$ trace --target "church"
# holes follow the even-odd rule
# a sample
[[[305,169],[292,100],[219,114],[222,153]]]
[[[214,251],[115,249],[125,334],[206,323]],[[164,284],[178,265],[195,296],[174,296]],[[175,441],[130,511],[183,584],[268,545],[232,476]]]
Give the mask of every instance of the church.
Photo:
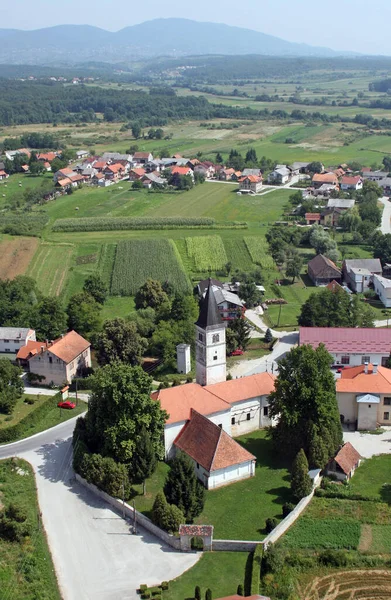
[[[195,324],[196,344],[196,382],[156,391],[151,395],[169,415],[165,425],[164,438],[166,459],[172,458],[178,450],[185,452],[193,461],[197,476],[207,489],[212,489],[250,477],[254,475],[256,458],[232,438],[268,426],[272,424],[268,408],[268,396],[274,389],[275,377],[267,372],[232,380],[226,381],[226,325],[222,320],[213,291],[211,281],[205,295],[201,300],[199,317]]]

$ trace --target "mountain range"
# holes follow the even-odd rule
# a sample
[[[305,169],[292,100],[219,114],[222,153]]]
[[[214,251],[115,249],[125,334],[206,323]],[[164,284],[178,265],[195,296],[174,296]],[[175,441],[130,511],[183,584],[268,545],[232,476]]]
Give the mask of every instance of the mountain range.
[[[50,64],[96,60],[112,62],[159,56],[179,57],[188,55],[217,54],[231,55],[246,54],[259,54],[275,56],[306,56],[329,57],[353,55],[355,53],[339,52],[331,49],[290,42],[276,37],[252,30],[222,24],[174,18],[152,20],[114,32],[88,25],[62,25],[34,30],[0,29],[0,63],[19,64]]]

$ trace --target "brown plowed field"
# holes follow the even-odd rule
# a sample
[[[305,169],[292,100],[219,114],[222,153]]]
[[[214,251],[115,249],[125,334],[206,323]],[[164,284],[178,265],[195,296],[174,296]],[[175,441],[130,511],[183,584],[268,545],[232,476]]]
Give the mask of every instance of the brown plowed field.
[[[23,238],[22,237],[9,240],[0,241],[0,279],[12,279],[19,275],[25,274],[29,264],[38,246],[39,240],[36,238]]]
[[[311,583],[301,590],[301,596],[302,600],[390,600],[391,596],[391,571],[383,570],[359,570],[355,571],[341,571],[322,577],[315,577]]]

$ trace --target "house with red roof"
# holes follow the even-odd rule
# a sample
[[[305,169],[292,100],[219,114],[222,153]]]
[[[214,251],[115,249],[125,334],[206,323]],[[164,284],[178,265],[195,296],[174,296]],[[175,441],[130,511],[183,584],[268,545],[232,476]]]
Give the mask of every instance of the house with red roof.
[[[359,176],[343,176],[340,181],[340,187],[341,191],[353,191],[357,190],[362,189],[363,185],[363,179]]]
[[[153,155],[149,152],[135,152],[133,155],[133,161],[138,164],[145,164],[153,160]]]
[[[325,184],[337,188],[339,183],[338,176],[334,173],[316,173],[313,175],[312,182],[314,189],[318,189]]]
[[[308,225],[320,224],[321,218],[321,214],[319,213],[305,213],[305,218],[307,226]]]
[[[193,178],[194,178],[194,174],[192,169],[190,167],[184,166],[171,166],[170,169],[172,175],[176,175],[185,176],[189,175]]]
[[[261,190],[263,182],[262,176],[249,175],[239,179],[239,188],[240,192],[245,193],[257,193]]]
[[[360,455],[350,442],[346,442],[339,450],[335,456],[328,463],[325,470],[327,475],[332,476],[341,481],[345,481],[351,479],[357,467],[359,467],[362,459]]]
[[[325,327],[299,327],[299,345],[308,344],[315,348],[322,344],[324,345],[333,358],[334,364],[342,366],[354,366],[363,365],[366,363],[374,363],[385,366],[391,351],[391,329],[371,328],[347,328]]]
[[[132,168],[129,172],[129,180],[131,181],[135,181],[141,179],[145,176],[146,172],[144,168],[138,167],[140,168]]]

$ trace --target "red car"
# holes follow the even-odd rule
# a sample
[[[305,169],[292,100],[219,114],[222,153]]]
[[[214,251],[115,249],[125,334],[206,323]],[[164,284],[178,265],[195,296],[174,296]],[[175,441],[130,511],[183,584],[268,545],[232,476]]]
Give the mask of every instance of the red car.
[[[230,353],[230,356],[240,356],[244,354],[244,351],[240,349],[238,349]]]
[[[77,406],[76,405],[74,402],[68,401],[62,401],[64,402],[59,402],[58,405],[59,408],[68,409],[73,409]]]

